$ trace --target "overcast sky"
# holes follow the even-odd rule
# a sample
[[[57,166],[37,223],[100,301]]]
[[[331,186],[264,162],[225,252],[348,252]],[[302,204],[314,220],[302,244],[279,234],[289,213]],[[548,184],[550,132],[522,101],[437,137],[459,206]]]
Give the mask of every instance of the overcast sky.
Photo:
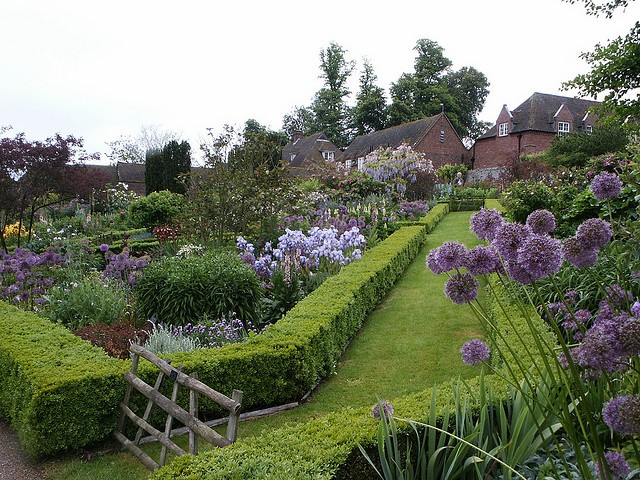
[[[427,37],[439,43],[455,69],[470,65],[487,75],[491,89],[480,118],[494,123],[503,103],[513,109],[535,92],[572,95],[561,91],[561,83],[588,69],[578,55],[627,32],[640,16],[640,3],[636,2],[610,19],[587,16],[581,3],[573,5],[557,0],[397,0],[390,2],[335,0],[305,2],[289,0],[181,1],[113,0],[106,2],[59,0],[2,0],[0,4],[0,126],[13,125],[10,135],[24,131],[29,139],[43,139],[57,133],[82,137],[89,152],[109,152],[106,143],[125,135],[135,136],[145,124],[180,133],[196,150],[208,127],[220,132],[224,124],[242,125],[250,117],[276,131],[282,127],[282,117],[296,106],[308,106],[320,86],[319,51],[336,41],[358,65],[351,82],[353,104],[363,57],[368,57],[378,77],[378,85],[386,89],[404,72],[413,72],[416,40]]]

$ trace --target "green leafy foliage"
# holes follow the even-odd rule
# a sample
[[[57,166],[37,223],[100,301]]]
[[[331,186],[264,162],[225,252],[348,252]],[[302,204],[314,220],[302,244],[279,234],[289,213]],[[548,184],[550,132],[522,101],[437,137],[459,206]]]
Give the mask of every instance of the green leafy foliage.
[[[561,136],[555,137],[550,148],[544,155],[545,161],[553,165],[570,167],[581,166],[585,166],[590,158],[608,153],[623,151],[628,143],[629,139],[628,135],[622,127],[618,124],[606,124],[594,128],[593,133],[574,132]]]
[[[129,314],[128,301],[128,293],[124,287],[118,286],[95,276],[89,276],[76,282],[67,283],[52,289],[50,293],[47,315],[54,323],[59,323],[72,330],[98,323],[107,325],[126,318]]]
[[[167,190],[152,193],[133,202],[129,206],[129,218],[132,225],[137,228],[141,227],[150,228],[157,226],[170,225],[175,223],[176,219],[183,209],[185,205],[184,197],[178,194],[174,194]]]
[[[510,187],[505,196],[505,204],[507,208],[507,215],[511,220],[521,223],[525,223],[528,215],[534,211],[540,209],[554,210],[554,196],[552,191],[548,186],[541,182],[535,181],[516,181]]]
[[[160,322],[182,325],[199,320],[205,315],[216,318],[234,311],[242,321],[258,322],[259,314],[259,305],[262,294],[256,274],[233,255],[211,253],[203,256],[175,257],[165,258],[160,262],[150,264],[138,281],[136,299],[140,315],[144,318],[156,317]]]

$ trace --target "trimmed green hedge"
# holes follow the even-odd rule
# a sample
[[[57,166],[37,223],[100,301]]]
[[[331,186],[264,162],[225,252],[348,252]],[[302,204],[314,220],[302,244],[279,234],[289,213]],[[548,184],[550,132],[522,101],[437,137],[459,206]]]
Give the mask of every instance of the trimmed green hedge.
[[[186,456],[175,459],[170,465],[159,470],[152,475],[152,480],[203,479],[238,479],[305,480],[311,478],[319,480],[335,478],[356,480],[367,478],[370,473],[357,448],[358,443],[367,446],[375,446],[378,422],[372,418],[370,409],[344,409],[298,425],[284,427],[237,443],[222,449],[212,449],[201,453],[197,456]],[[507,333],[510,349],[521,358],[531,358],[528,353],[535,350],[535,339],[531,333],[517,336],[508,331],[530,332],[529,322],[543,340],[554,343],[554,337],[544,322],[532,311],[527,312],[528,319],[515,307],[501,287],[494,282],[501,303],[491,302],[488,306],[495,325],[503,332]],[[392,403],[397,417],[418,420],[426,420],[433,391],[428,389],[422,392],[395,399]],[[504,378],[507,359],[502,363],[495,362],[498,373],[484,376],[485,385],[490,385],[496,399],[508,399],[510,386]],[[437,386],[437,415],[441,418],[448,407],[455,379]],[[480,389],[479,380],[475,378],[465,382],[478,397]]]
[[[118,402],[122,400],[124,385],[122,375],[127,369],[127,363],[109,357],[102,349],[94,347],[72,334],[64,328],[0,301],[0,410],[18,432],[22,446],[33,457],[48,455],[69,448],[77,448],[106,437],[113,430],[117,416]]]
[[[428,232],[449,211],[445,206],[437,206],[415,225],[400,229],[364,255],[362,259],[343,268],[339,274],[327,280],[266,332],[243,343],[171,356],[174,366],[183,365],[188,373],[197,372],[201,381],[229,396],[234,388],[244,390],[243,407],[249,409],[297,400],[329,373],[351,337],[357,332],[369,311],[377,305],[420,250]],[[5,373],[0,383],[0,407],[19,434],[23,447],[31,456],[38,457],[84,446],[107,437],[115,428],[118,416],[118,404],[124,396],[124,381],[121,375],[130,368],[130,362],[113,359],[64,329],[27,312],[23,312],[0,302],[0,365]],[[138,374],[152,384],[157,374],[148,362],[141,362]],[[206,416],[220,413],[215,405],[202,401],[200,410]]]

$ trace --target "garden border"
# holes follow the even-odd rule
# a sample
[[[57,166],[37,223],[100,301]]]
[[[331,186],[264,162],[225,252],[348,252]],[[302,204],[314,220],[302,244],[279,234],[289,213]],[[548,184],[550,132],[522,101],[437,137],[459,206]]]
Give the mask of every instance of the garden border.
[[[197,373],[202,382],[220,392],[245,391],[243,405],[247,408],[258,408],[286,403],[300,398],[333,370],[334,364],[371,311],[387,293],[421,248],[428,233],[448,211],[448,205],[437,205],[422,219],[398,230],[364,255],[362,259],[345,267],[297,305],[282,319],[264,333],[241,344],[171,356],[174,364]],[[109,358],[102,350],[80,339],[62,327],[0,302],[0,367],[5,374],[0,380],[0,405],[19,435],[23,448],[33,457],[41,457],[84,446],[107,438],[117,425],[118,405],[126,389],[123,374],[130,368],[131,362]],[[148,361],[140,364],[139,376],[149,383],[155,373]],[[201,413],[211,416],[220,415],[219,407],[204,401],[200,406]],[[188,398],[178,398],[179,403],[188,404]]]

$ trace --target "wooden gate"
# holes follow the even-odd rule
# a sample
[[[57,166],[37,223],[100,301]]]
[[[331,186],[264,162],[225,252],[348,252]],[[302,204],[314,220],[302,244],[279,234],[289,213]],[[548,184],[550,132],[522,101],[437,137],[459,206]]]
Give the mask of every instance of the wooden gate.
[[[242,391],[234,390],[231,398],[219,393],[198,380],[196,374],[188,375],[184,374],[181,367],[176,369],[171,366],[169,361],[165,361],[139,345],[131,344],[130,351],[133,355],[133,362],[131,372],[125,373],[124,377],[127,384],[124,400],[120,405],[123,412],[114,435],[117,440],[143,463],[148,469],[153,470],[165,464],[167,449],[180,456],[188,453],[171,441],[170,435],[174,418],[184,424],[189,434],[189,453],[197,455],[197,443],[196,435],[217,446],[227,446],[236,441],[238,420],[242,399]],[[197,394],[204,395],[229,411],[229,416],[226,437],[219,434],[197,418],[198,402]],[[152,387],[136,376],[140,357],[145,358],[160,370],[154,386]],[[138,447],[144,430],[163,445],[158,463]],[[130,398],[134,388],[149,399],[142,418],[135,414],[129,407]],[[165,424],[165,432],[160,431],[148,423],[152,408],[155,404],[168,414]],[[188,412],[176,404],[179,386],[187,387],[189,391],[189,408]],[[171,400],[159,392],[160,388],[165,377],[174,382]],[[127,417],[139,428],[133,440],[128,439],[124,433]]]

